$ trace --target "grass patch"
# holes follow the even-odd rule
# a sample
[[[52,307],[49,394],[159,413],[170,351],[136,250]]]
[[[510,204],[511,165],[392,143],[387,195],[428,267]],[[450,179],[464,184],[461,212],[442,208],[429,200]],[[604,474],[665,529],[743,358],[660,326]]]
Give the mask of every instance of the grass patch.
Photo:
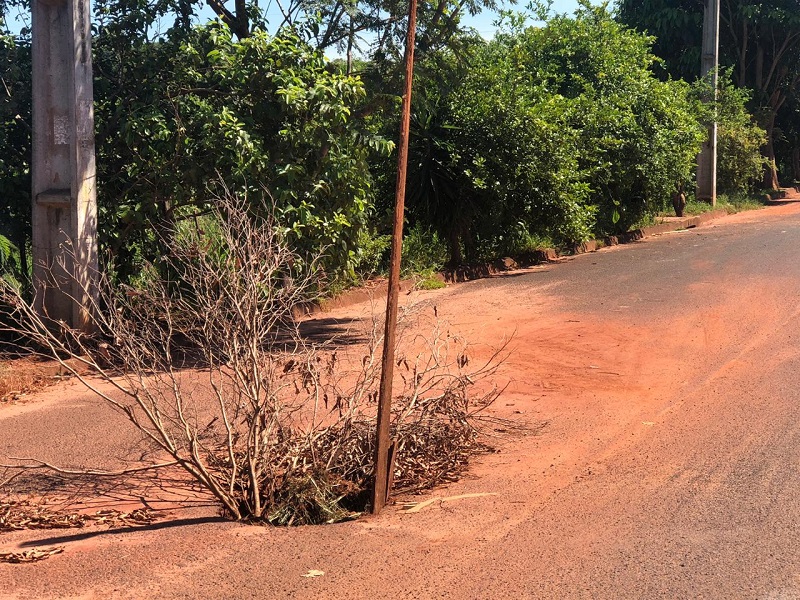
[[[719,202],[717,206],[712,206],[710,203],[693,199],[689,199],[684,210],[684,216],[692,216],[707,213],[720,208]],[[664,212],[662,216],[675,216],[674,211]]]
[[[505,252],[500,252],[493,258],[499,258],[505,256],[518,256],[532,253],[542,249],[553,248],[557,246],[554,240],[550,237],[528,232],[525,228],[520,231],[512,231],[509,242],[511,242]]]
[[[767,205],[763,194],[755,195],[740,194],[728,195],[723,194],[718,197],[718,203],[719,207],[724,208],[731,214],[749,210],[755,210],[763,208]]]
[[[687,199],[687,203],[683,213],[687,216],[693,216],[721,209],[725,210],[730,214],[750,210],[762,209],[766,205],[762,194],[757,195],[753,194],[720,194],[717,198],[717,202],[714,207],[710,203],[692,198]],[[674,210],[664,210],[657,215],[660,217],[670,217],[675,216]]]
[[[17,359],[15,360],[0,361],[0,403],[13,401],[26,394],[32,393],[47,386],[52,381],[47,376],[44,369],[28,359]]]
[[[418,278],[414,286],[416,290],[432,290],[445,288],[446,284],[442,280],[437,277],[434,272],[419,274]]]
[[[667,216],[674,216],[674,213],[668,214],[665,212],[661,212],[656,215],[646,213],[629,227],[628,231],[633,231],[647,227],[655,225],[658,223],[658,217]]]

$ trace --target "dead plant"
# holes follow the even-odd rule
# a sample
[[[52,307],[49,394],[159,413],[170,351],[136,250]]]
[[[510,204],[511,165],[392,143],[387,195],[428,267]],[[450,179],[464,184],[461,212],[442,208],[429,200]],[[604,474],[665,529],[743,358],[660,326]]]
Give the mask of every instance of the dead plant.
[[[316,286],[314,264],[301,268],[274,220],[252,212],[247,201],[226,193],[217,199],[213,215],[183,224],[170,235],[171,251],[158,265],[148,265],[136,285],[113,285],[108,276],[102,276],[92,312],[96,335],[90,338],[39,315],[9,286],[0,287],[0,295],[13,316],[12,333],[24,336],[32,347],[55,359],[138,428],[163,456],[164,466],[177,464],[218,499],[224,513],[233,519],[292,524],[338,521],[363,508],[371,477],[382,326],[376,322],[367,328],[365,344],[358,353],[337,348],[336,341],[312,342],[301,335],[294,312]],[[466,345],[435,320],[427,335],[415,335],[410,325],[400,340],[393,419],[395,487],[414,490],[454,479],[473,453],[486,448],[480,432],[484,411],[500,392],[485,381],[496,371],[503,348],[478,368],[470,369]],[[42,467],[22,461],[18,467]]]

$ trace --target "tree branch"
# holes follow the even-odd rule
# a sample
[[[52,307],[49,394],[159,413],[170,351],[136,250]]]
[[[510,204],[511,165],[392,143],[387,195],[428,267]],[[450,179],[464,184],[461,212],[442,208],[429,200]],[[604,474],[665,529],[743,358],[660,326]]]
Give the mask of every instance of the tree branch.
[[[228,27],[233,31],[235,31],[237,20],[236,16],[226,8],[221,0],[206,0],[207,4]]]
[[[139,467],[135,467],[116,471],[108,471],[89,469],[68,469],[56,466],[44,461],[28,457],[8,457],[12,460],[31,462],[36,464],[0,464],[0,468],[13,469],[19,469],[23,471],[46,469],[60,474],[69,475],[86,475],[100,477],[117,477],[125,475],[155,470],[178,465],[178,461],[172,461]],[[0,487],[5,483],[9,480],[0,483]],[[18,475],[13,475],[12,479]]]

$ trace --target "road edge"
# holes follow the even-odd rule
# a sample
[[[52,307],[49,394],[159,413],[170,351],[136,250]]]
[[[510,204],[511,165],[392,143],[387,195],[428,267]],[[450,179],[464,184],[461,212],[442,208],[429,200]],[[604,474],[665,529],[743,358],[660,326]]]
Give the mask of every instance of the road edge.
[[[606,247],[631,243],[660,234],[698,227],[729,214],[726,209],[718,209],[708,212],[637,229],[615,236],[587,241],[564,250],[552,248],[541,249],[518,256],[501,258],[491,262],[464,266],[434,274],[436,278],[447,284],[461,283],[494,276],[508,271],[557,261],[566,257],[594,252]],[[376,279],[356,288],[352,288],[333,298],[321,299],[303,306],[300,312],[306,316],[312,316],[386,296],[388,282],[384,279]],[[400,284],[402,293],[412,291],[417,283],[416,279],[404,279]]]

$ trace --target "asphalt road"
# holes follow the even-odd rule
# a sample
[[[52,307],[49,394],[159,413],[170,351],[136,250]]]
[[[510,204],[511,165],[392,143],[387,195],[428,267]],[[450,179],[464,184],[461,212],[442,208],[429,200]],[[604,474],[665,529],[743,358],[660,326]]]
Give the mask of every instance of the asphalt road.
[[[511,384],[497,407],[498,414],[537,425],[530,434],[499,441],[501,452],[482,458],[462,481],[412,501],[466,494],[483,495],[433,504],[416,513],[405,513],[399,503],[380,516],[332,526],[285,529],[252,527],[216,521],[207,509],[194,509],[187,518],[140,531],[47,531],[0,534],[0,550],[64,544],[65,553],[34,565],[0,565],[0,597],[5,598],[543,598],[719,598],[800,599],[800,286],[800,204],[789,204],[725,218],[702,228],[669,234],[518,273],[418,294],[416,299],[434,305],[465,335],[484,344],[514,332],[513,351],[501,373]],[[0,415],[0,456],[13,452],[91,460],[80,440],[82,426],[102,438],[97,455],[108,455],[125,436],[97,434],[102,407],[75,391],[28,404],[24,410]],[[70,424],[64,438],[57,435],[59,419]],[[337,317],[352,317],[360,308],[338,310]],[[321,577],[303,578],[311,568],[325,572]]]

